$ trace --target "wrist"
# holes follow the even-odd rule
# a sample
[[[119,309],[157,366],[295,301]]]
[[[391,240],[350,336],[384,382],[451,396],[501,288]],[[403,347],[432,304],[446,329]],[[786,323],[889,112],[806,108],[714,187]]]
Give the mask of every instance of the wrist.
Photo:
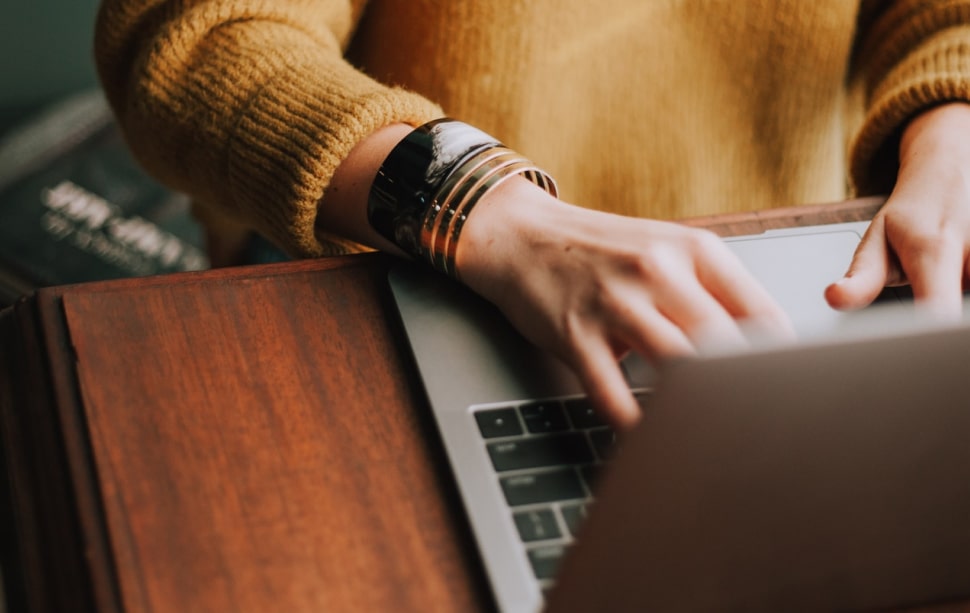
[[[484,133],[466,124],[445,118],[430,122],[414,130],[395,146],[381,164],[370,190],[367,207],[368,222],[375,231],[396,245],[405,253],[452,277],[458,278],[457,254],[459,242],[468,217],[481,201],[507,183],[524,177],[555,197],[556,189],[554,181],[531,162]]]
[[[466,223],[455,259],[463,282],[480,293],[487,293],[484,287],[493,287],[504,278],[516,276],[519,269],[534,262],[537,253],[554,243],[565,245],[570,242],[561,236],[576,212],[585,210],[563,202],[522,177],[514,177],[491,191],[483,197]]]
[[[960,155],[970,155],[970,104],[963,102],[954,102],[941,105],[928,110],[915,117],[904,129],[900,143],[900,163],[904,164],[914,156],[922,156],[942,154],[951,157],[955,154]]]
[[[367,202],[371,186],[384,159],[414,128],[406,124],[398,123],[379,129],[356,145],[336,170],[327,189],[318,206],[316,224],[317,232],[328,232],[347,237],[375,248],[394,253],[400,251],[395,245],[373,230],[367,219]]]
[[[930,185],[941,188],[952,194],[967,194],[970,186],[970,103],[949,103],[929,110],[914,119],[907,127],[900,142],[899,159],[900,166],[893,192],[894,196],[909,195],[916,199],[921,199]]]

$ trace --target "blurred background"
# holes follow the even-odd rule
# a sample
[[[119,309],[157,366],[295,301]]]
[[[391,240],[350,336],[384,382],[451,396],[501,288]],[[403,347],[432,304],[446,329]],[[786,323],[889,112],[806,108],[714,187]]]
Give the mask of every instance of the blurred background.
[[[39,287],[207,268],[210,264],[203,250],[203,230],[190,214],[189,198],[155,182],[137,163],[128,150],[100,91],[93,58],[94,27],[101,0],[5,0],[0,15],[0,308]],[[100,206],[102,223],[95,228],[84,224],[82,214]],[[138,240],[113,231],[118,224],[133,224],[141,228]],[[63,198],[57,208],[50,196],[56,189]],[[74,217],[65,213],[67,209],[77,211]],[[69,200],[74,209],[64,208]]]
[[[94,21],[99,0],[10,0],[3,4],[0,20],[0,137],[9,132],[11,128],[47,105],[67,95],[97,85],[92,49]],[[15,554],[13,550],[13,531],[7,496],[6,467],[0,462],[3,486],[0,499],[0,571],[5,580],[16,573],[11,571]],[[23,601],[18,598],[8,608],[6,594],[0,593],[0,613],[18,610]],[[3,295],[0,291],[0,307],[4,305]],[[0,592],[7,592],[6,585]]]
[[[0,15],[0,146],[5,138],[16,132],[14,128],[28,123],[47,107],[70,96],[99,86],[93,56],[94,27],[100,0],[4,0]],[[201,230],[183,207],[178,209],[168,208],[149,216],[144,207],[137,212],[193,246],[202,247]],[[283,261],[287,257],[263,238],[254,234],[247,241],[241,251],[233,256],[231,263],[241,264]],[[99,271],[77,277],[62,275],[48,278],[46,283],[35,279],[34,286],[107,277]],[[0,224],[12,225],[9,216],[10,207],[0,193]],[[2,284],[5,261],[4,254],[0,252],[0,307],[5,304]],[[115,202],[112,194],[102,191],[101,195]],[[0,189],[4,169],[0,167]],[[0,154],[0,165],[5,162]]]
[[[99,0],[12,0],[4,2],[0,22],[0,134],[41,106],[65,95],[96,84],[92,47],[94,22]]]

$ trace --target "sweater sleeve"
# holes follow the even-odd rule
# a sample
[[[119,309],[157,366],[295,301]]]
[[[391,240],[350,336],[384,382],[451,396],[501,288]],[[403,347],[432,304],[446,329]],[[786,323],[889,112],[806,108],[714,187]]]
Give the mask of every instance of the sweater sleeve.
[[[343,251],[348,243],[321,243],[314,234],[317,206],[335,170],[356,143],[379,128],[397,122],[418,125],[441,115],[439,107],[414,93],[376,82],[346,63],[342,53],[362,10],[364,0],[104,0],[98,17],[95,53],[100,79],[134,154],[155,177],[247,226],[259,230],[292,255],[307,257]]]
[[[862,0],[851,79],[862,90],[865,102],[865,118],[850,147],[850,173],[856,192],[861,194],[888,193],[894,184],[898,170],[898,147],[901,134],[907,122],[922,111],[939,104],[954,101],[970,101],[970,0]]]

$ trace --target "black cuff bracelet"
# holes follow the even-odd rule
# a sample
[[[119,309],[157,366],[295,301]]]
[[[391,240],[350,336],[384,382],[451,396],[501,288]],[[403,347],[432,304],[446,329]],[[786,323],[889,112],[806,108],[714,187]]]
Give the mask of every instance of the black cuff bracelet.
[[[368,204],[368,220],[373,228],[412,257],[428,262],[435,268],[457,278],[455,259],[458,238],[468,215],[478,200],[488,191],[509,177],[519,173],[554,196],[557,192],[554,180],[531,163],[483,132],[466,124],[446,118],[430,122],[414,130],[391,151],[379,170],[370,190]]]
[[[472,126],[446,118],[429,122],[415,129],[393,149],[381,166],[370,189],[368,204],[368,221],[376,231],[412,256],[421,259],[426,258],[420,242],[422,220],[439,188],[452,171],[465,159],[485,149],[501,145],[498,141]]]

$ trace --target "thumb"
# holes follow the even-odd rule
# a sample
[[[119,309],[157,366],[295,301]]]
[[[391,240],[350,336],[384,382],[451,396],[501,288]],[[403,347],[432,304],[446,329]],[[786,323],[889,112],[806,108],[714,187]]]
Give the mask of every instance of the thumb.
[[[872,222],[855,252],[852,262],[843,278],[827,287],[825,293],[825,297],[830,306],[836,309],[845,310],[859,309],[868,305],[875,299],[887,284],[891,270],[890,256],[883,218],[879,215]]]

